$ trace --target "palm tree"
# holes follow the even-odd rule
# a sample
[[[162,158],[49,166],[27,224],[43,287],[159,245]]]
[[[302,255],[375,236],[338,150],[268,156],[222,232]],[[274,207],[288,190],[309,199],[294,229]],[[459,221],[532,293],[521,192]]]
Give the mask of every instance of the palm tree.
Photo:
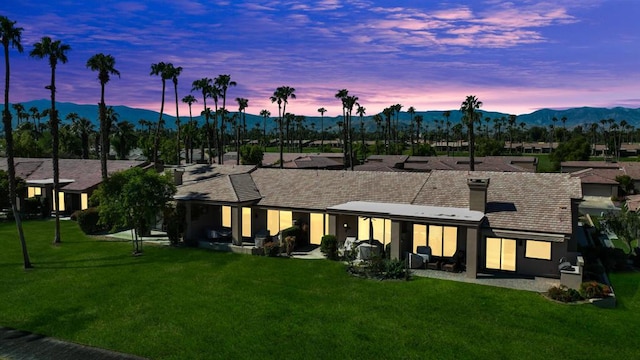
[[[322,107],[317,110],[321,115],[321,151],[322,151],[324,140],[324,114],[328,111],[323,107]]]
[[[348,156],[348,164],[352,171],[354,168],[354,164],[353,141],[352,116],[354,106],[358,105],[357,100],[358,102],[358,97],[354,96],[346,96],[344,100],[344,105],[347,111],[346,128],[347,126]]]
[[[55,215],[56,222],[54,239],[53,243],[58,245],[61,241],[60,235],[59,212],[59,194],[60,190],[59,181],[59,166],[58,162],[59,148],[58,117],[57,111],[55,107],[55,95],[56,91],[55,82],[55,73],[58,62],[65,64],[68,60],[66,53],[72,48],[67,44],[63,44],[60,40],[53,41],[50,37],[44,36],[39,43],[34,44],[34,49],[30,52],[30,56],[36,58],[41,59],[48,58],[51,71],[51,82],[46,88],[50,90],[51,96],[50,121],[52,140],[52,153],[54,192]]]
[[[8,170],[9,190],[10,203],[16,224],[23,256],[23,265],[25,269],[33,267],[30,261],[19,212],[16,203],[16,180],[14,158],[14,147],[12,129],[12,116],[8,106],[9,102],[10,74],[9,47],[17,49],[19,53],[23,53],[23,47],[21,43],[21,37],[23,28],[15,26],[17,22],[9,20],[6,16],[0,16],[0,40],[3,46],[5,63],[5,78],[4,101],[3,122],[5,134],[7,163]]]
[[[522,139],[521,137],[522,143],[522,153],[524,156],[525,149],[525,145],[524,145],[526,138],[525,127],[526,129],[526,124],[525,122],[521,122],[519,125],[521,129],[522,135]]]
[[[204,78],[193,81],[192,86],[192,91],[201,91],[203,98],[203,103],[204,107],[203,114],[205,117],[205,127],[208,151],[209,153],[209,163],[211,163],[211,153],[212,149],[211,142],[211,134],[210,130],[209,119],[211,112],[207,110],[206,101],[207,97],[211,97],[212,94],[213,80],[209,78]],[[201,160],[205,159],[204,158],[204,150],[201,154]]]
[[[112,134],[114,146],[116,153],[117,158],[120,160],[126,159],[129,153],[135,146],[135,126],[128,121],[122,121],[113,124],[112,129]]]
[[[277,102],[279,111],[279,138],[280,164],[280,168],[284,168],[283,153],[283,114],[286,113],[286,107],[289,99],[296,99],[295,88],[287,86],[281,86],[276,89],[273,94],[270,98],[271,102]]]
[[[450,111],[444,111],[443,114],[446,120],[446,144],[447,156],[451,155],[450,154],[449,141],[449,128],[451,124],[451,123],[449,120],[450,115]]]
[[[239,98],[239,97],[235,99],[238,104],[239,108],[239,112],[242,117],[242,129],[246,128],[246,109],[248,106],[248,99],[244,98]],[[236,131],[236,165],[240,165],[240,158],[239,145],[240,141],[239,137],[240,130],[240,126],[237,126]],[[245,136],[243,132],[242,141],[243,143]]]
[[[222,110],[221,127],[224,126],[225,121],[226,101],[226,97],[228,88],[237,85],[237,83],[231,80],[231,76],[227,74],[222,74],[214,79],[214,83],[220,90],[220,94],[222,97],[223,104],[222,105]],[[222,139],[219,145],[220,147],[218,154],[219,163],[223,164],[224,142],[224,132],[221,132]]]
[[[266,134],[266,126],[267,120],[270,116],[271,114],[268,110],[264,109],[260,111],[260,116],[264,117],[263,118],[263,144],[266,152],[267,143]]]
[[[388,107],[383,110],[383,113],[385,117],[386,125],[385,124],[386,129],[385,134],[385,154],[388,155],[390,154],[391,131],[391,118],[393,111],[394,111],[392,107]]]
[[[189,119],[190,117],[189,126],[189,131],[185,135],[185,159],[186,163],[193,161],[192,157],[189,152],[189,151],[193,149],[192,143],[193,141],[193,137],[194,133],[197,128],[193,122],[192,111],[192,104],[198,101],[193,95],[189,94],[182,98],[182,102],[188,104],[189,110]]]
[[[336,98],[341,100],[342,106],[342,112],[343,124],[342,128],[343,132],[342,134],[343,142],[343,163],[345,168],[349,165],[347,164],[348,140],[348,133],[349,125],[346,112],[346,107],[345,100],[348,95],[348,89],[341,89],[333,96]]]
[[[29,109],[29,111],[34,122],[36,135],[37,134],[38,134],[40,126],[40,120],[42,116],[41,115],[37,107],[33,106]]]
[[[107,164],[108,154],[108,146],[107,146],[109,135],[110,127],[107,126],[106,115],[105,92],[105,85],[110,81],[110,75],[115,75],[120,76],[120,72],[115,69],[115,58],[111,55],[106,55],[102,53],[98,53],[87,60],[86,67],[94,71],[98,71],[98,80],[100,81],[101,89],[101,98],[99,106],[100,128],[100,145],[102,150],[100,154],[102,179],[106,181],[108,174]]]
[[[17,124],[18,127],[21,124],[22,120],[26,118],[28,119],[28,115],[25,111],[24,105],[20,104],[21,103],[17,103],[11,105],[14,110],[16,111],[16,115],[18,119]]]
[[[174,90],[176,110],[176,114],[177,144],[177,160],[176,164],[180,166],[180,136],[181,138],[180,124],[179,109],[178,104],[179,104],[177,87],[178,83],[178,76],[182,73],[183,68],[179,66],[175,68],[172,63],[167,63],[167,74],[171,79],[174,85]]]
[[[416,142],[419,146],[420,140],[421,126],[424,119],[423,117],[424,116],[419,114],[415,116],[416,130]]]
[[[414,122],[415,108],[412,106],[407,109],[407,113],[409,113],[410,117],[410,127],[412,130],[414,126]],[[411,152],[414,153],[415,145],[414,147],[413,135],[413,131],[410,131],[410,132]]]
[[[71,114],[67,115],[67,119],[72,120],[71,130],[75,135],[80,137],[81,141],[82,155],[82,159],[89,159],[89,135],[93,130],[93,125],[88,118],[81,117],[77,116],[70,119]]]
[[[367,154],[365,143],[365,133],[363,117],[366,113],[366,108],[365,108],[358,104],[358,106],[356,112],[360,117],[360,124],[361,140],[363,156],[362,161],[364,161],[366,157],[366,152]]]
[[[170,72],[169,64],[162,62],[151,64],[151,70],[150,75],[154,76],[160,76],[162,83],[162,88],[161,107],[159,115],[159,119],[157,124],[156,129],[154,140],[153,161],[157,169],[159,169],[159,161],[158,156],[160,141],[160,133],[163,122],[163,117],[165,98],[166,80],[171,79],[172,75]],[[171,63],[171,69],[173,66]]]
[[[391,107],[395,115],[394,136],[394,144],[396,144],[396,147],[399,140],[399,115],[403,106],[404,105],[398,104],[396,104]]]
[[[516,122],[517,116],[518,115],[509,115],[508,119],[508,123],[509,141],[510,141],[509,148],[509,152],[511,155],[512,149],[513,137],[513,133]]]
[[[474,122],[480,120],[480,112],[477,110],[482,106],[482,102],[478,100],[475,96],[471,95],[466,97],[465,101],[462,102],[460,110],[463,114],[463,118],[468,128],[469,144],[469,159],[470,171],[474,171],[475,169],[474,163],[475,159],[475,143],[474,130],[473,128]]]
[[[295,121],[298,134],[298,138],[299,152],[302,153],[303,151],[302,147],[303,141],[303,132],[304,126],[303,124],[307,117],[298,115],[299,116],[294,116],[294,121]]]
[[[378,147],[380,138],[380,133],[381,125],[383,120],[382,115],[378,114],[373,115],[373,120],[376,126],[376,147],[375,145],[376,154],[379,155],[379,151]]]

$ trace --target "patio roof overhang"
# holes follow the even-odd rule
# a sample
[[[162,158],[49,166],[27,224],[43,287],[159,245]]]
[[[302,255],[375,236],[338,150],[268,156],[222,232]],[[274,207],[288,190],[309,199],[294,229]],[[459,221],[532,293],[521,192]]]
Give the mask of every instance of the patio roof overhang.
[[[52,185],[54,182],[53,178],[49,178],[45,179],[30,180],[26,181],[27,185]],[[67,184],[75,182],[75,180],[71,179],[59,179],[59,184]]]
[[[351,214],[365,216],[377,216],[389,218],[400,218],[414,220],[431,220],[474,223],[481,223],[486,216],[483,212],[460,208],[429,206],[393,203],[385,203],[358,201],[353,201],[326,208],[328,213],[336,213]]]

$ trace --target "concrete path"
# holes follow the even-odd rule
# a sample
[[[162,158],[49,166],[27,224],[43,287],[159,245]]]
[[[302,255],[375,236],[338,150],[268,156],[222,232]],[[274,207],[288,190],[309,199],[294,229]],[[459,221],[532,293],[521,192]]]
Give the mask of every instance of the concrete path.
[[[36,334],[4,327],[0,327],[0,359],[17,360],[128,360],[144,360],[144,358],[139,357],[102,349],[67,342]]]
[[[454,273],[438,270],[412,269],[412,273],[416,276],[425,277],[462,282],[471,283],[529,291],[544,293],[552,286],[557,286],[561,284],[559,279],[536,277],[531,278],[511,277],[500,277],[496,276],[479,274],[476,278],[468,278],[465,273]]]

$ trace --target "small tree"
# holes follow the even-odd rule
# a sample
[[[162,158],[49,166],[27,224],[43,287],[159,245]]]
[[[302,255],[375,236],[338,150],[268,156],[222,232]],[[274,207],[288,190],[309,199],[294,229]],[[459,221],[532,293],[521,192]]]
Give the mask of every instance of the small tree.
[[[7,209],[11,208],[10,194],[9,183],[9,177],[7,172],[3,170],[0,170],[0,209]],[[23,179],[19,178],[16,178],[16,195],[21,198],[25,196],[26,190],[26,185]]]
[[[576,136],[568,141],[560,144],[550,155],[554,170],[559,170],[561,162],[568,161],[584,161],[588,160],[591,153],[591,146],[586,138],[582,136]]]
[[[141,243],[139,239],[140,232],[149,229],[157,214],[162,213],[177,190],[171,179],[167,174],[161,175],[152,170],[148,171],[140,168],[133,168],[128,170],[115,173],[102,183],[98,191],[100,218],[101,223],[108,224],[114,228],[128,227],[132,229],[133,237],[134,254],[141,253]]]
[[[257,145],[245,145],[240,148],[240,153],[241,163],[244,165],[261,165],[263,158],[263,151],[261,147]]]
[[[633,194],[634,192],[634,182],[632,178],[628,175],[620,175],[615,177],[615,179],[619,184],[621,190],[623,191],[624,195]]]
[[[609,212],[604,215],[604,226],[610,231],[614,233],[627,244],[629,250],[629,254],[632,254],[633,249],[631,243],[634,240],[640,238],[640,214],[628,210],[626,203],[622,206],[621,211],[615,212]]]

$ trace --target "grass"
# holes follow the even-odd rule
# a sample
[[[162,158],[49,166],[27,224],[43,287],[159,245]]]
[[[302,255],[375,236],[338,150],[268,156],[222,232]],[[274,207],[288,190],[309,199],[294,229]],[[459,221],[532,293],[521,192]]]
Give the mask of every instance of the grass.
[[[105,241],[85,237],[74,222],[62,221],[62,245],[52,247],[53,221],[31,221],[24,224],[34,270],[22,270],[20,249],[13,224],[0,224],[0,324],[81,343],[157,359],[268,358],[385,358],[418,359],[427,355],[442,359],[513,358],[633,358],[638,355],[635,337],[629,336],[640,322],[640,275],[636,273],[611,275],[619,302],[617,310],[605,310],[589,305],[566,305],[553,302],[535,293],[424,278],[402,281],[379,282],[350,277],[338,262],[271,258],[212,252],[195,249],[146,246],[142,257],[131,257],[131,245],[127,242]]]

